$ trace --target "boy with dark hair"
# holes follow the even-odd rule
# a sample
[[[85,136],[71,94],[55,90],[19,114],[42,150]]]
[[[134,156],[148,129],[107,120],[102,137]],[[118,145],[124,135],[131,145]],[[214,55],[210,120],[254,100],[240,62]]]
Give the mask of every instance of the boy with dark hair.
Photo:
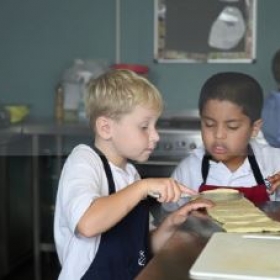
[[[245,197],[255,203],[260,203],[271,199],[275,199],[274,194],[280,183],[280,150],[258,142],[255,138],[259,132],[262,124],[261,116],[261,112],[263,101],[263,92],[258,82],[250,76],[242,73],[230,72],[216,74],[209,78],[203,86],[201,90],[199,101],[199,109],[201,120],[201,130],[203,143],[204,145],[192,151],[177,167],[172,175],[175,180],[198,191],[203,191],[223,187],[236,189],[244,193]],[[265,183],[265,178],[271,184],[269,191]],[[170,205],[174,210],[174,204],[164,204],[167,211]],[[185,203],[183,199],[177,204],[181,205]]]

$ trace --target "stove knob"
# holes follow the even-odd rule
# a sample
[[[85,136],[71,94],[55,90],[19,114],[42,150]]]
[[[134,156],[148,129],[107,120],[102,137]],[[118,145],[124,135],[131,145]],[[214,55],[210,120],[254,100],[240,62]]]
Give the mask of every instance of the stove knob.
[[[197,148],[197,147],[196,143],[193,142],[189,144],[189,149],[192,150]]]
[[[185,148],[187,144],[185,141],[181,141],[179,142],[178,143],[178,147],[181,148]]]
[[[171,150],[173,147],[171,143],[165,143],[164,146],[164,150]]]

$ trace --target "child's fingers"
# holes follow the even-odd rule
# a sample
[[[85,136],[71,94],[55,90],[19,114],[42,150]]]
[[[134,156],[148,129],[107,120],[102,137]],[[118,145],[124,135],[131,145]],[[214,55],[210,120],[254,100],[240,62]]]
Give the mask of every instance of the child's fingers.
[[[280,187],[280,181],[275,181],[277,182],[272,183],[270,188],[269,193],[272,194]]]
[[[166,182],[166,184],[164,188],[163,187],[162,200],[160,201],[165,202],[175,202],[179,200],[181,196],[182,191],[181,190],[178,184],[174,179],[170,178],[168,178]]]
[[[187,215],[191,212],[195,210],[197,210],[203,208],[208,208],[214,206],[214,203],[212,201],[205,199],[197,199],[195,200],[194,200],[181,207],[179,210],[181,215]]]
[[[173,179],[171,179],[172,185],[172,190],[171,195],[173,195],[172,201],[175,202],[179,200],[182,196],[182,194],[186,194],[191,196],[192,195],[197,195],[197,191],[191,189],[184,185]]]
[[[270,186],[268,192],[268,193],[273,194],[280,185],[280,174],[278,173],[276,174],[275,174],[267,178],[267,179],[269,182]]]
[[[194,200],[189,203],[191,211],[200,209],[201,208],[206,208],[213,207],[215,205],[213,201],[206,199],[197,199],[195,200]]]
[[[177,183],[179,187],[181,192],[184,193],[191,195],[196,195],[198,192],[194,190],[189,188],[186,186],[182,184],[177,182]]]
[[[212,201],[203,199],[199,199],[199,200],[192,201],[186,204],[173,213],[173,222],[175,225],[179,225],[186,221],[191,212],[204,208],[212,207],[214,204]]]
[[[198,193],[197,192],[189,188],[182,184],[181,184],[172,178],[166,178],[164,179],[160,179],[160,181],[149,181],[152,182],[156,182],[155,187],[152,187],[150,191],[148,191],[148,194],[152,196],[162,203],[165,202],[177,202],[181,197],[182,193],[188,194],[191,195],[195,195]]]
[[[176,202],[180,199],[182,191],[181,191],[180,187],[179,187],[177,182],[174,180],[173,184],[174,184],[171,189],[172,191],[171,195],[170,197],[172,202]]]
[[[170,179],[171,186],[167,189],[167,193],[168,193],[166,198],[168,203],[169,201],[176,202],[182,197],[182,194],[195,195],[198,193],[182,184],[171,178]]]

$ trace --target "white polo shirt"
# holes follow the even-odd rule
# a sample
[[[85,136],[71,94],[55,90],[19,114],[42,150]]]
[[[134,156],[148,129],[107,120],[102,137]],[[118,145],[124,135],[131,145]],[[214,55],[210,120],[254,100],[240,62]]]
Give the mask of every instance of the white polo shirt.
[[[75,229],[80,219],[91,204],[97,198],[103,196],[108,195],[109,189],[107,179],[101,159],[91,147],[83,144],[76,146],[67,158],[60,177],[55,208],[54,229],[55,245],[62,268],[61,272],[59,276],[59,280],[77,280],[81,278],[87,270],[94,258],[99,247],[100,239],[100,235],[92,238],[86,238],[78,235]],[[115,185],[117,191],[140,179],[140,177],[136,169],[132,164],[128,163],[125,170],[121,169],[110,163]]]
[[[237,170],[233,172],[230,170],[221,162],[209,161],[209,172],[206,180],[206,184],[211,185],[233,187],[251,187],[257,184],[249,162],[247,157],[244,162]],[[201,170],[202,160],[205,153],[204,147],[199,147],[191,152],[185,159],[183,159],[175,169],[172,175],[173,178],[190,188],[198,190],[203,181]],[[280,171],[280,149],[272,147],[265,143],[262,143],[257,140],[252,139],[250,143],[253,150],[263,178],[265,178]],[[178,206],[185,204],[186,200],[182,199],[176,204],[165,204],[164,207],[167,210],[172,211],[178,208]],[[275,195],[271,195],[271,200],[275,200]]]

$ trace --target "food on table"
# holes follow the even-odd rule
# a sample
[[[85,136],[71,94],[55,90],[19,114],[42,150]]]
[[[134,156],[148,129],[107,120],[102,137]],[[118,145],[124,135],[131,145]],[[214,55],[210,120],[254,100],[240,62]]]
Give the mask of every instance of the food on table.
[[[213,219],[219,223],[226,232],[237,232],[241,233],[254,232],[280,232],[280,223],[271,219],[262,211],[246,198],[242,197],[241,199],[236,200],[220,201],[216,201],[214,207],[207,209],[208,213]]]
[[[204,191],[200,193],[202,197],[215,201],[223,201],[234,200],[238,200],[242,198],[243,196],[243,194],[238,191],[238,190],[226,188],[216,188],[218,189],[208,190]]]

